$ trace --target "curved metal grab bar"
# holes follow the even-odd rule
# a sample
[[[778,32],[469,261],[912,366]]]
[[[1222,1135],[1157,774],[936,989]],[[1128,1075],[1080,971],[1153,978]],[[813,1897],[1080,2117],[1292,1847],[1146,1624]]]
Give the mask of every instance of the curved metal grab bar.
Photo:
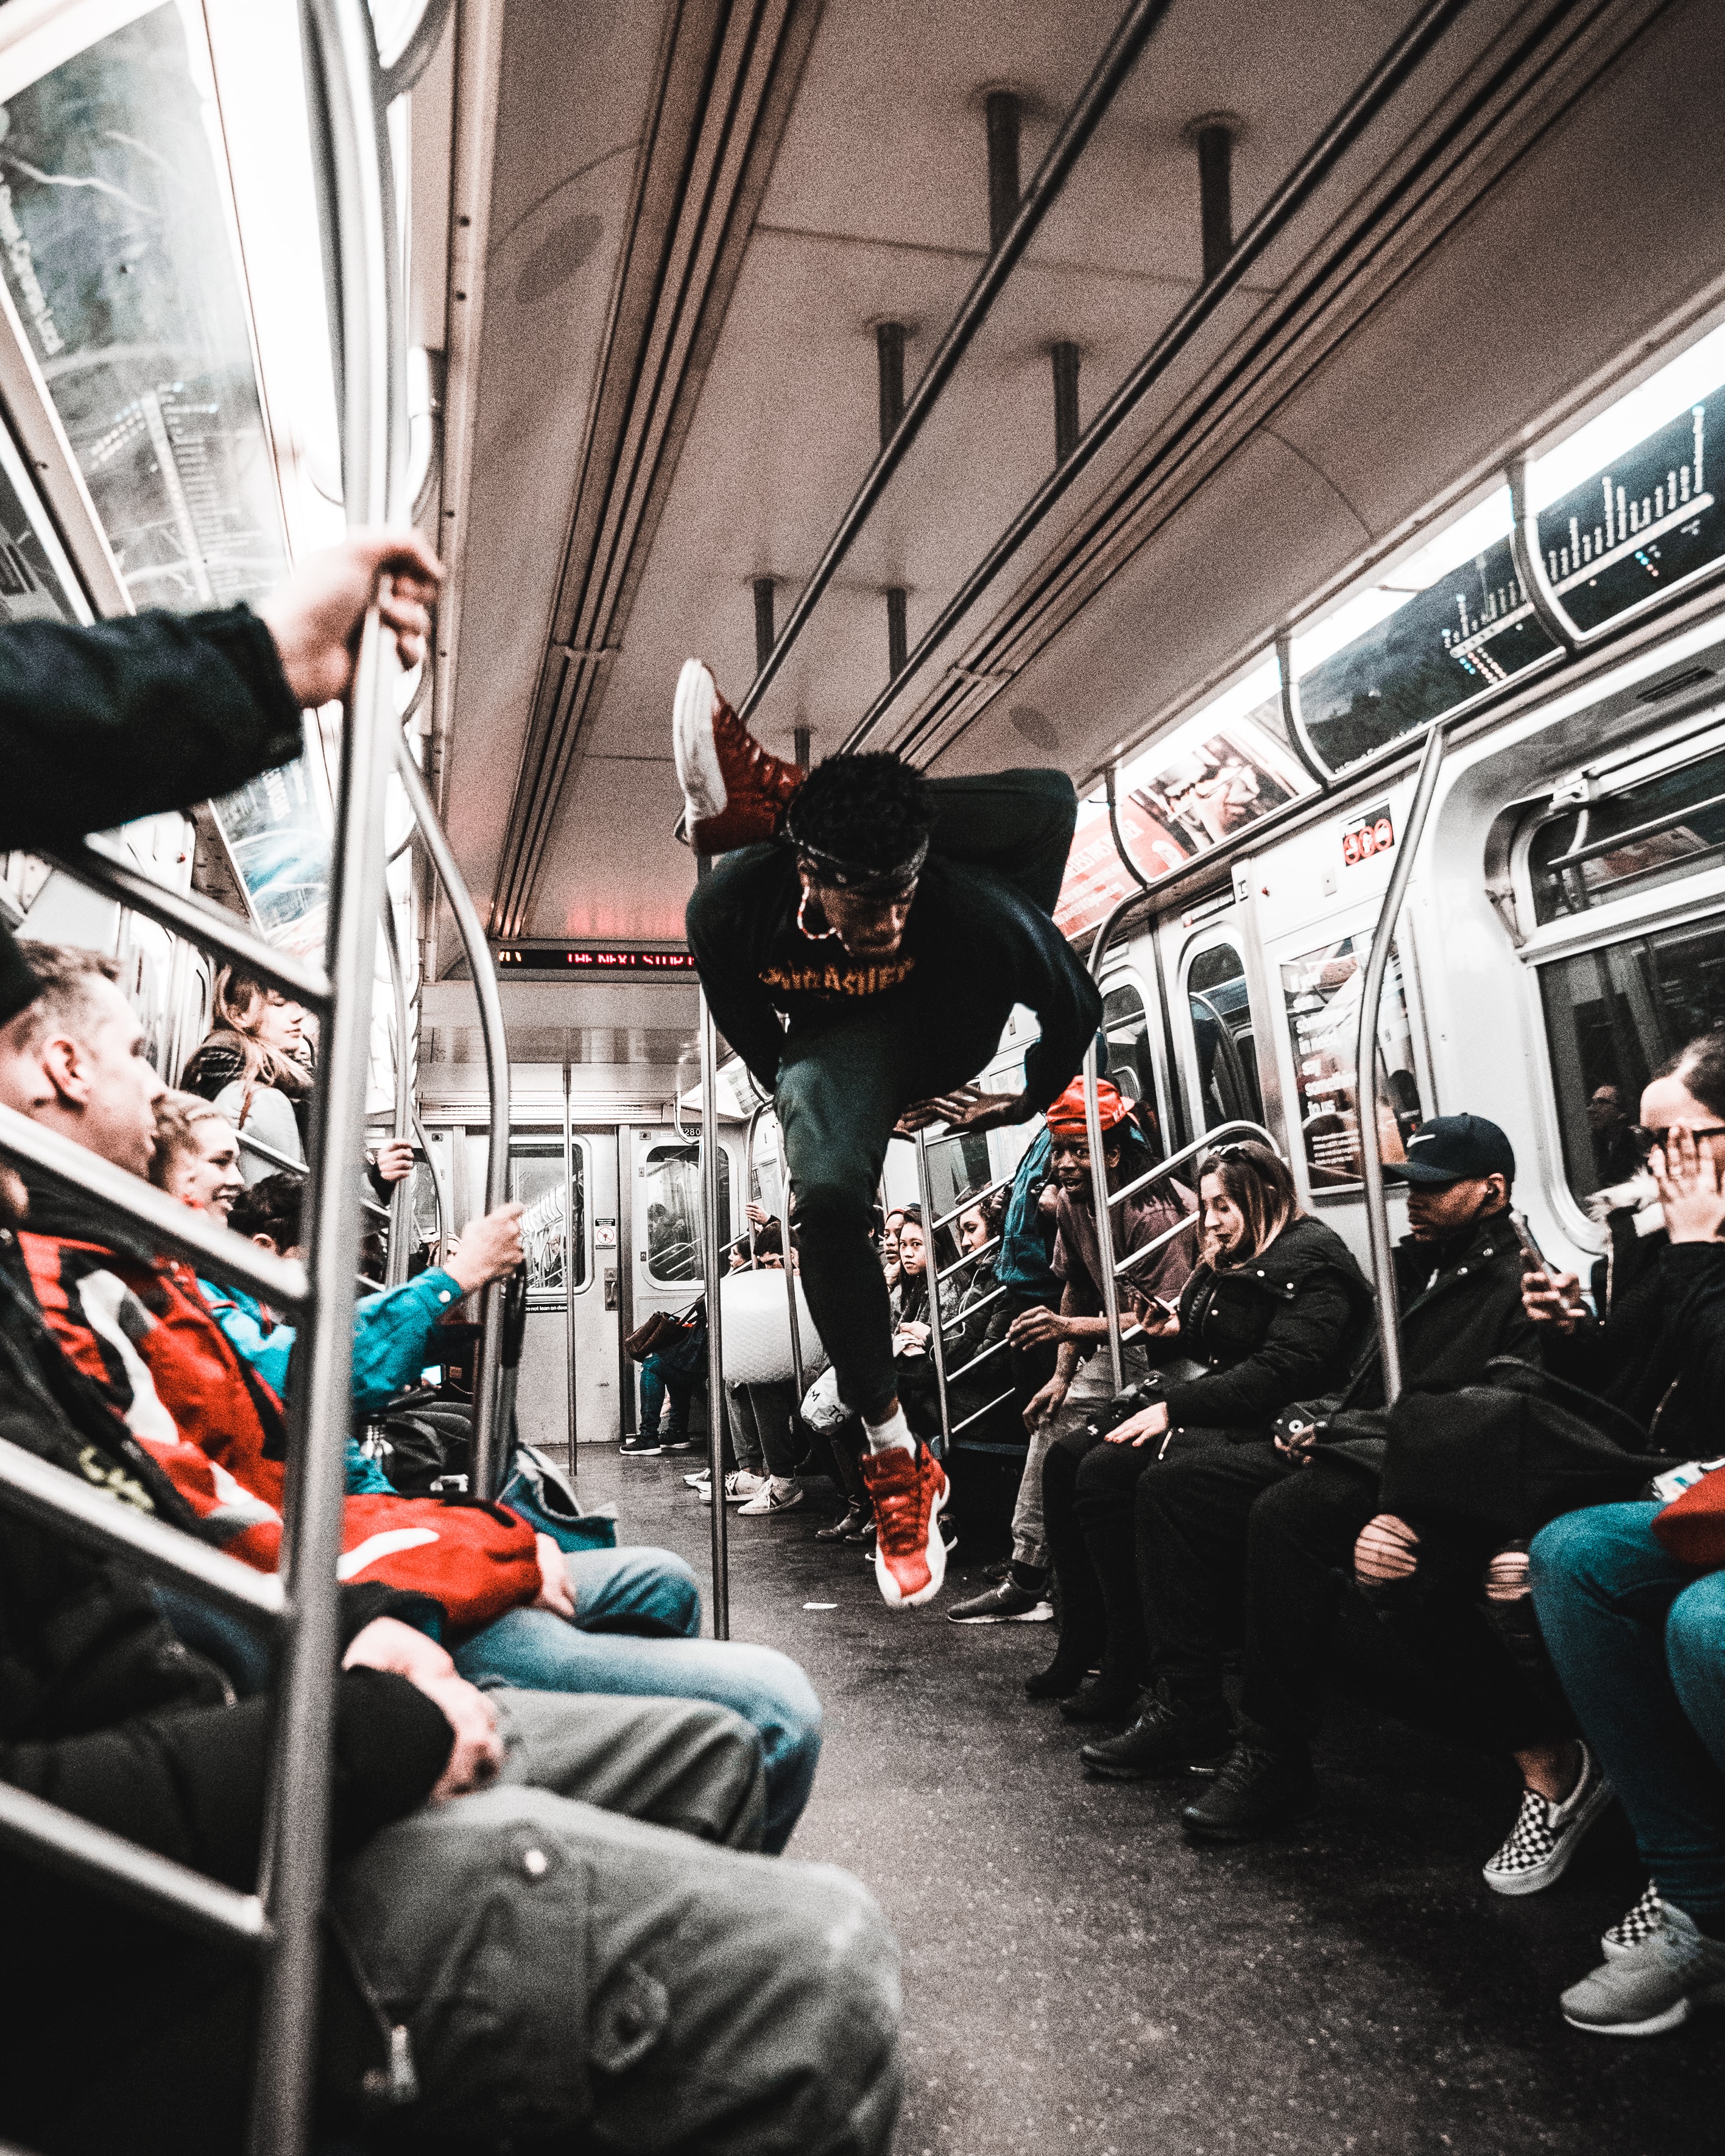
[[[485,1209],[489,1214],[506,1201],[511,1102],[506,1037],[496,972],[484,927],[405,737],[394,732],[396,768],[407,792],[429,858],[444,890],[463,946],[478,1002],[489,1089],[488,1148]],[[506,1435],[501,1427],[505,1404],[501,1380],[502,1282],[493,1281],[481,1291],[480,1319],[484,1328],[475,1384],[471,1481],[475,1495],[494,1498],[504,1481]]]
[[[925,1269],[928,1283],[930,1333],[941,1420],[941,1450],[942,1457],[950,1439],[950,1423],[944,1350],[944,1329],[940,1306],[939,1274],[933,1263],[934,1248],[932,1230],[927,1237]],[[927,1222],[934,1217],[927,1155],[928,1138],[926,1128],[915,1133],[916,1157],[922,1218]]]

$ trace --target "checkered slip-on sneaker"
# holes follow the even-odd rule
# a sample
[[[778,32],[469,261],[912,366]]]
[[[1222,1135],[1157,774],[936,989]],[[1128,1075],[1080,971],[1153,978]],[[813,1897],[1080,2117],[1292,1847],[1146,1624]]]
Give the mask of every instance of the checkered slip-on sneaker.
[[[1640,1897],[1625,1916],[1601,1934],[1601,1948],[1607,1960],[1624,1958],[1662,1928],[1664,1906],[1656,1882],[1651,1877]]]
[[[1494,1892],[1508,1896],[1524,1896],[1541,1892],[1561,1877],[1589,1829],[1610,1804],[1613,1794],[1587,1747],[1582,1746],[1581,1773],[1569,1797],[1555,1804],[1528,1789],[1523,1791],[1517,1815],[1507,1838],[1483,1868],[1486,1882]]]

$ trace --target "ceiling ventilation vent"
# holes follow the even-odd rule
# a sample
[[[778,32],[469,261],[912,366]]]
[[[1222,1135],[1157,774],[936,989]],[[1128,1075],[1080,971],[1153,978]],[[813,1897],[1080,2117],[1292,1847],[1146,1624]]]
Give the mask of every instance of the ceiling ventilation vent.
[[[1635,701],[1643,704],[1652,704],[1666,699],[1712,677],[1713,670],[1697,665],[1671,676],[1639,694]]]

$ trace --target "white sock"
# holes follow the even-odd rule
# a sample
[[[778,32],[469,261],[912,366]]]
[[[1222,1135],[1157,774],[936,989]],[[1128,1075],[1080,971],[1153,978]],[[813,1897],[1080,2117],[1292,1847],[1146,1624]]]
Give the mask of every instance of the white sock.
[[[917,1442],[908,1424],[901,1407],[896,1405],[891,1416],[885,1421],[877,1424],[865,1420],[864,1426],[871,1451],[878,1453],[896,1445],[915,1455]]]

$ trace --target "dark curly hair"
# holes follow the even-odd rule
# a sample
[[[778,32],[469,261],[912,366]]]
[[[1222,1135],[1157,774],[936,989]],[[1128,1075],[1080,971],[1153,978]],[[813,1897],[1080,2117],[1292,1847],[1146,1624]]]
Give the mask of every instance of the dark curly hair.
[[[280,1251],[298,1246],[302,1240],[302,1211],[306,1178],[300,1173],[283,1170],[259,1180],[236,1199],[228,1220],[232,1231],[249,1237],[260,1234],[268,1236]]]
[[[933,803],[923,775],[896,755],[881,752],[829,757],[816,767],[797,791],[783,831],[793,845],[805,846],[861,869],[892,870],[919,853],[934,823]]]

